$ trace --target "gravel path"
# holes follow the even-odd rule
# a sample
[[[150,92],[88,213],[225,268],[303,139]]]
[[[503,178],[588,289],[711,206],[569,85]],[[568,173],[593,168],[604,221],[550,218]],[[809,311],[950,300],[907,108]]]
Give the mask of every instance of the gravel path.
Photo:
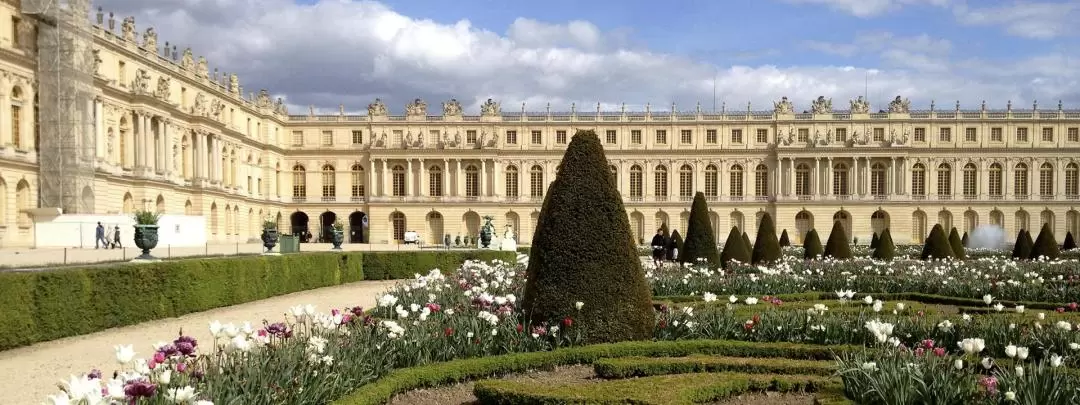
[[[376,297],[397,281],[365,281],[345,285],[312,290],[197,313],[79,336],[71,337],[0,352],[0,392],[4,393],[3,403],[13,405],[44,403],[48,395],[57,393],[56,383],[72,374],[82,374],[99,367],[107,376],[115,369],[114,344],[133,344],[138,357],[145,357],[153,352],[152,344],[159,341],[172,341],[181,329],[201,342],[212,342],[208,327],[209,322],[216,320],[240,324],[249,320],[257,328],[263,320],[282,320],[289,307],[300,304],[315,304],[320,311],[349,306],[373,307],[376,302]]]

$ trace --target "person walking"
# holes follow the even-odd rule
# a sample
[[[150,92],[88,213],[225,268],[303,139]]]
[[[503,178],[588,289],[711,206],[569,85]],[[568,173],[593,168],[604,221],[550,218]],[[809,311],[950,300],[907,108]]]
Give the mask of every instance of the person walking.
[[[653,260],[656,267],[659,268],[662,266],[665,255],[665,248],[667,244],[667,241],[662,232],[662,229],[658,229],[656,234],[651,242]]]
[[[105,229],[102,223],[98,221],[95,231],[95,249],[104,248],[108,248],[109,243],[105,235]]]
[[[121,241],[121,237],[120,230],[119,226],[115,226],[114,231],[114,241],[113,246],[114,250],[116,247],[123,248]]]

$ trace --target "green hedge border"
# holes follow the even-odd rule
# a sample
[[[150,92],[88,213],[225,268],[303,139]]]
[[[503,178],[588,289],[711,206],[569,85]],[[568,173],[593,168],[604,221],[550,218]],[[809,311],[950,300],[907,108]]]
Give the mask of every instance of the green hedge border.
[[[467,260],[492,260],[515,261],[515,252],[483,251],[433,251],[429,252],[337,252],[194,259],[65,268],[54,270],[0,273],[0,297],[4,298],[5,305],[0,306],[0,351],[50,340],[218,308],[296,292],[366,280],[406,279],[438,267],[446,272],[454,270]]]
[[[393,395],[422,388],[441,386],[459,382],[473,380],[565,365],[590,364],[599,359],[625,357],[681,357],[697,354],[742,357],[779,357],[810,360],[830,360],[840,353],[865,350],[860,346],[841,345],[827,346],[792,343],[772,343],[714,340],[688,340],[684,341],[626,342],[568,348],[545,352],[519,353],[505,355],[465,359],[394,370],[387,375],[334,402],[333,405],[381,405],[390,400]]]
[[[966,298],[920,293],[886,293],[858,292],[855,297],[854,301],[858,301],[867,295],[871,295],[876,300],[892,301],[901,300],[918,302],[931,305],[945,305],[961,307],[989,308],[981,298]],[[838,300],[834,292],[808,292],[806,293],[782,294],[772,296],[785,301],[791,301]],[[1043,302],[1000,300],[995,299],[994,303],[1000,303],[1008,309],[1012,309],[1017,305],[1024,305],[1026,309],[1041,310],[1054,310],[1059,307],[1063,307],[1068,304]],[[654,296],[653,301],[657,303],[692,303],[701,301],[703,297],[697,296],[670,295],[672,296]],[[728,297],[718,297],[717,298],[725,301]],[[747,294],[737,296],[744,299]]]

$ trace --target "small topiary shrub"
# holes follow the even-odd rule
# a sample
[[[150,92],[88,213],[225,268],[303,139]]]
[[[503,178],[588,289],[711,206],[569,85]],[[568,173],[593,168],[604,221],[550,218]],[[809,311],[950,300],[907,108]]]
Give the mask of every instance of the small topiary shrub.
[[[948,240],[951,249],[953,253],[953,257],[957,259],[962,260],[966,259],[966,256],[963,243],[956,228],[954,226],[950,232]]]
[[[701,257],[712,267],[722,266],[721,256],[718,251],[711,222],[708,217],[708,208],[704,193],[697,192],[692,203],[686,238],[679,250],[679,261],[683,263],[694,263]]]
[[[668,226],[665,221],[665,223],[662,223],[660,229],[665,240],[670,240],[670,232]]]
[[[781,248],[775,232],[775,227],[770,214],[764,213],[760,222],[752,251],[752,264],[764,264],[776,262],[781,259]]]
[[[523,312],[531,325],[557,324],[568,318],[587,326],[582,337],[585,342],[592,343],[650,339],[654,328],[654,314],[651,301],[651,288],[646,281],[641,261],[629,235],[630,226],[621,197],[610,179],[610,173],[603,147],[594,131],[584,130],[576,133],[568,146],[559,166],[559,173],[551,184],[540,213],[532,242],[522,305]],[[575,308],[575,302],[584,302],[581,310]]]
[[[965,231],[962,236],[961,241],[964,248],[969,247],[969,237],[968,232]]]
[[[803,241],[804,255],[804,259],[816,259],[824,254],[824,250],[817,232],[816,229],[811,229],[807,234]]]
[[[924,246],[920,258],[923,260],[936,260],[949,258],[953,258],[953,250],[949,242],[948,238],[940,224],[935,224],[929,235],[925,240]]]
[[[881,236],[877,240],[877,245],[872,254],[872,258],[879,260],[892,260],[895,256],[895,246],[891,236],[891,231],[887,228],[882,231]]]
[[[878,247],[878,244],[880,240],[879,236],[875,231],[872,236],[869,246],[872,250]]]
[[[849,259],[853,257],[850,246],[848,243],[848,238],[845,232],[842,224],[838,221],[834,221],[833,227],[831,231],[824,250],[824,256],[839,259]]]
[[[1063,243],[1061,249],[1063,251],[1071,250],[1077,248],[1077,244],[1071,231],[1067,232]]]
[[[1048,223],[1044,223],[1034,243],[1030,253],[1029,258],[1034,260],[1040,257],[1045,257],[1050,260],[1058,259],[1060,255],[1060,250],[1053,233]]]
[[[786,247],[792,246],[791,245],[787,231],[785,228],[782,232],[778,242],[781,248]]]
[[[667,260],[672,261],[677,260],[676,252],[681,252],[684,244],[682,237],[678,231],[679,230],[673,230],[667,248]]]
[[[752,250],[753,246],[751,241],[748,237],[748,235],[745,231],[743,233],[742,231],[743,246],[745,247],[746,253],[748,254],[747,258],[752,257]]]
[[[1015,260],[1025,260],[1029,258],[1033,247],[1033,243],[1025,230],[1021,229],[1018,233],[1016,240],[1015,240],[1011,258]]]
[[[741,263],[749,263],[752,257],[746,253],[750,251],[746,248],[742,234],[737,227],[732,227],[727,238],[722,252],[719,259],[722,267],[726,269],[730,267],[729,261],[735,260]]]

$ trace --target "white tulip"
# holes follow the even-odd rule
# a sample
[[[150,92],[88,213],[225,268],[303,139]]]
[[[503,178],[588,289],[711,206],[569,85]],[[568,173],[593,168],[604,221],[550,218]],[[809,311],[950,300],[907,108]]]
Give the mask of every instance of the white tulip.
[[[1063,360],[1062,356],[1056,354],[1052,354],[1050,358],[1050,362],[1051,366],[1052,367],[1056,368],[1061,366],[1063,362]]]
[[[115,353],[115,357],[118,363],[125,365],[129,363],[133,360],[136,353],[135,352],[132,345],[114,345]]]
[[[964,364],[963,360],[959,359],[956,359],[954,362],[954,368],[958,369],[956,370],[961,370],[964,368]]]
[[[989,294],[987,294],[983,296],[983,300],[986,305],[990,305],[993,301],[993,297]]]
[[[1016,396],[1015,392],[1011,391],[1008,391],[1004,393],[1006,400],[1013,401],[1015,401],[1016,400]]]
[[[1023,377],[1024,375],[1024,367],[1017,365],[1014,370],[1017,377]]]
[[[1007,346],[1006,345],[1005,351],[1006,355],[1011,358],[1015,357],[1017,353],[1017,346],[1011,344]]]

